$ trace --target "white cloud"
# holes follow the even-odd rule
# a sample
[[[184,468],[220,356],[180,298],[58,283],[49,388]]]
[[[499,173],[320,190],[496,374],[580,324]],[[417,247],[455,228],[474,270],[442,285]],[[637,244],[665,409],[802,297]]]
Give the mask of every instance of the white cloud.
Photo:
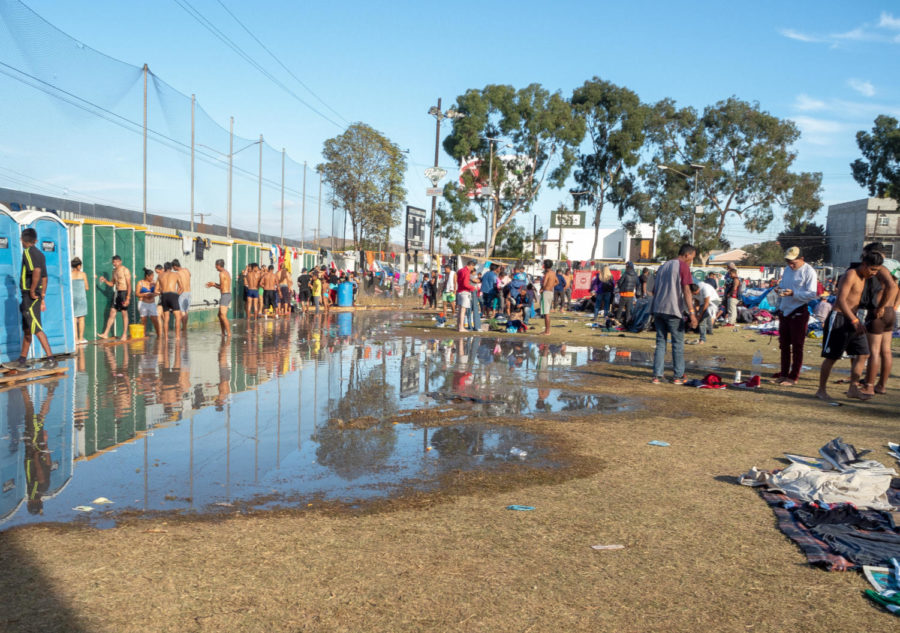
[[[872,97],[876,94],[875,88],[871,82],[854,78],[850,78],[847,83],[854,90],[867,97]]]
[[[900,18],[895,17],[891,14],[882,11],[878,25],[880,27],[889,29],[900,30]]]
[[[825,146],[830,145],[835,141],[834,136],[841,134],[846,126],[840,122],[832,120],[805,116],[794,116],[792,119],[800,129],[802,135],[801,140],[814,145]]]
[[[794,105],[794,109],[801,111],[807,111],[822,110],[828,106],[824,101],[812,98],[805,94],[801,94],[796,97]]]
[[[880,36],[867,30],[863,26],[857,27],[846,32],[831,34],[830,37],[839,40],[864,41],[881,39]]]
[[[793,29],[780,29],[779,33],[785,37],[803,42],[822,42],[826,40],[820,38],[802,33]]]

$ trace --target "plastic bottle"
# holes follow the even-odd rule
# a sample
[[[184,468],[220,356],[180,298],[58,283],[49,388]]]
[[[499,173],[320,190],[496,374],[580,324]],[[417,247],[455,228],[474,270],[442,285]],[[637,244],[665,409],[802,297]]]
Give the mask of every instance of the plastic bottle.
[[[752,359],[752,364],[754,365],[758,365],[762,364],[763,358],[763,357],[762,353],[760,349],[757,349]]]
[[[527,452],[521,449],[513,446],[510,450],[510,454],[515,457],[524,458],[527,456]]]

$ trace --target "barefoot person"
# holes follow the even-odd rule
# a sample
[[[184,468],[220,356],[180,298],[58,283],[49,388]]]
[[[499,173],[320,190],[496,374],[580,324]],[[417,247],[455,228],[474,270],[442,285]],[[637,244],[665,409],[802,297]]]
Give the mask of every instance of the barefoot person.
[[[178,275],[180,288],[179,301],[179,307],[182,317],[182,331],[186,336],[188,323],[188,314],[191,303],[191,274],[189,270],[181,266],[178,258],[171,261],[173,270]]]
[[[215,263],[215,267],[219,274],[219,282],[207,282],[206,288],[215,287],[219,289],[221,294],[218,313],[218,317],[223,337],[227,338],[231,336],[231,330],[227,315],[228,309],[232,302],[231,283],[231,275],[225,268],[225,261],[219,258]]]
[[[256,263],[251,263],[245,270],[244,276],[247,293],[247,314],[248,318],[259,317],[260,313],[260,302],[259,289],[261,273]]]
[[[76,340],[78,345],[86,344],[88,340],[84,339],[85,319],[88,311],[87,294],[89,290],[89,284],[88,279],[82,268],[82,260],[76,257],[71,260],[71,276],[73,299],[73,315],[75,319],[76,327]]]
[[[113,273],[111,282],[102,275],[99,276],[99,282],[115,289],[115,293],[113,305],[110,310],[108,319],[104,331],[97,335],[104,340],[109,337],[109,331],[114,325],[117,313],[121,313],[123,318],[123,332],[120,340],[127,340],[128,330],[128,308],[132,291],[130,271],[123,265],[119,255],[114,255],[112,259]]]
[[[829,316],[823,329],[823,343],[822,356],[824,360],[821,366],[819,388],[815,396],[823,400],[832,401],[827,392],[827,383],[833,366],[845,354],[856,357],[851,362],[850,386],[847,395],[852,398],[866,400],[872,397],[872,391],[861,390],[858,384],[869,355],[865,324],[856,316],[866,280],[877,275],[882,266],[884,258],[878,251],[864,252],[860,263],[846,272],[839,281],[836,307]]]
[[[158,293],[156,288],[157,284],[154,280],[154,271],[145,267],[144,272],[144,278],[138,282],[137,293],[138,301],[139,315],[146,337],[149,333],[147,327],[147,319],[149,319],[153,325],[158,338],[161,336],[160,320],[158,314],[156,300]]]
[[[263,291],[263,317],[267,319],[270,308],[274,318],[278,318],[277,305],[277,280],[274,271],[274,267],[270,264],[263,274],[260,280],[260,285]]]
[[[780,372],[774,377],[776,383],[785,386],[792,386],[797,384],[803,361],[803,356],[809,318],[808,304],[817,297],[817,278],[815,270],[805,262],[800,249],[795,246],[786,250],[784,255],[786,266],[776,291],[781,298],[778,309],[779,343],[781,358]]]
[[[860,309],[866,310],[865,322],[869,347],[871,353],[868,360],[865,383],[867,392],[885,394],[885,382],[890,373],[892,362],[891,342],[895,321],[895,312],[894,307],[897,302],[898,290],[897,285],[886,267],[882,266],[877,275],[867,280],[860,301]],[[863,253],[875,251],[884,255],[884,245],[878,241],[865,246]],[[888,366],[886,372],[881,369],[886,362]],[[881,380],[875,384],[881,372]]]
[[[280,268],[277,277],[279,297],[279,312],[283,318],[290,316],[292,296],[291,286],[292,282],[289,271],[285,268]]]
[[[541,334],[548,335],[551,333],[550,326],[550,313],[553,306],[554,294],[554,290],[558,282],[557,276],[553,269],[553,261],[547,258],[543,263],[543,267],[544,271],[541,286],[541,298],[540,305],[541,313],[544,319],[545,329]]]
[[[168,336],[170,313],[174,313],[175,335],[177,340],[181,334],[182,321],[179,303],[179,297],[181,289],[179,276],[173,269],[172,263],[165,262],[163,273],[158,276],[158,285],[157,290],[160,295],[160,302],[163,312],[162,326],[163,338],[167,340]]]
[[[33,228],[25,228],[21,235],[23,250],[21,271],[19,285],[22,296],[20,311],[22,320],[23,338],[20,356],[17,360],[4,366],[11,369],[24,370],[28,368],[27,357],[34,336],[37,337],[46,355],[42,368],[51,369],[57,367],[57,361],[53,358],[50,345],[42,325],[41,316],[46,309],[45,299],[48,283],[46,263],[42,252],[36,247],[37,233]]]

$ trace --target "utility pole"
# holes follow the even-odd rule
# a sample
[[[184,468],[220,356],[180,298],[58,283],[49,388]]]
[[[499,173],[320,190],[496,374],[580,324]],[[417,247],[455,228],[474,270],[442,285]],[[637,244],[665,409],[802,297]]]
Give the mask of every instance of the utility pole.
[[[147,98],[148,93],[147,89],[149,66],[145,63],[143,66],[143,174],[142,197],[142,211],[143,223],[146,227],[147,221],[147,149],[148,145],[147,128],[147,115],[148,111]]]
[[[434,167],[438,167],[439,159],[440,130],[442,115],[442,101],[439,96],[437,103],[436,126],[435,148],[434,159]],[[435,259],[434,242],[434,237],[436,222],[435,223],[437,201],[435,196],[432,196],[431,205],[431,223],[429,253],[431,254],[432,266]]]
[[[305,219],[306,193],[307,162],[304,160],[301,208],[301,233],[300,237],[301,249],[301,257],[305,258],[304,247]],[[302,264],[301,267],[305,267]]]
[[[195,94],[192,94],[191,99],[191,162],[190,175],[190,229],[192,233],[195,229],[194,222],[195,187],[195,109],[196,99]]]
[[[263,154],[263,145],[264,141],[262,133],[260,134],[259,141],[259,157],[258,180],[258,234],[257,241],[261,243],[261,219],[262,197],[262,176]]]
[[[282,150],[282,167],[281,190],[281,247],[284,248],[284,206],[285,184],[285,164],[286,152],[284,147]]]
[[[226,237],[231,238],[232,214],[232,199],[233,155],[233,141],[234,137],[233,133],[234,117],[230,117],[230,121],[228,165],[228,177],[227,206],[227,232]]]
[[[319,176],[318,208],[318,212],[316,234],[316,242],[317,248],[321,249],[320,238],[321,240],[321,235],[320,231],[321,227],[321,220],[322,198],[322,175],[321,170],[318,170]]]

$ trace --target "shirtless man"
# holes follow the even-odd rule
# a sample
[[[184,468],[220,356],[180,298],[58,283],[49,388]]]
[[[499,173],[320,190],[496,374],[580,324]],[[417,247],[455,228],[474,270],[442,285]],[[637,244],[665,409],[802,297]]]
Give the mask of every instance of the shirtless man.
[[[851,366],[850,386],[847,395],[852,398],[866,400],[872,397],[871,390],[861,390],[858,383],[869,355],[865,324],[858,318],[857,313],[866,280],[877,275],[882,267],[884,258],[878,251],[865,252],[860,263],[846,272],[840,279],[835,306],[825,323],[822,355],[824,359],[820,372],[819,388],[815,396],[826,401],[832,401],[827,392],[827,383],[833,366],[845,353],[854,357]]]
[[[248,318],[259,317],[260,309],[259,287],[261,274],[256,263],[251,263],[244,271],[244,281],[247,293],[247,314]]]
[[[164,341],[168,339],[169,321],[169,313],[173,311],[175,324],[176,339],[180,338],[181,332],[182,321],[179,303],[179,296],[181,292],[180,277],[173,269],[172,263],[166,261],[163,272],[158,277],[158,285],[157,290],[160,294],[160,304],[163,310],[162,328]]]
[[[868,342],[871,354],[868,361],[864,392],[874,394],[884,394],[886,390],[886,380],[890,373],[892,365],[892,353],[891,349],[892,337],[895,321],[895,308],[898,298],[898,287],[887,268],[883,265],[876,276],[866,282],[859,306],[867,311],[865,321]],[[863,255],[867,252],[874,251],[884,254],[884,245],[878,241],[864,246]],[[875,383],[881,373],[880,380]]]
[[[189,270],[181,266],[179,260],[173,258],[172,263],[173,271],[178,275],[180,287],[179,302],[179,308],[182,315],[183,324],[182,331],[186,336],[188,321],[188,313],[191,301],[191,275]]]
[[[290,316],[291,305],[292,299],[290,274],[286,268],[281,268],[278,273],[277,278],[278,288],[280,300],[279,309],[280,314],[284,317]]]
[[[274,317],[278,318],[277,293],[277,280],[274,271],[274,266],[269,265],[260,280],[260,285],[263,290],[263,307],[262,307],[264,318],[268,318],[268,311],[271,306]]]
[[[223,337],[227,338],[231,336],[231,330],[227,315],[228,309],[232,301],[232,295],[231,291],[232,281],[230,273],[225,268],[225,261],[219,258],[215,263],[215,267],[219,274],[219,279],[218,283],[210,281],[205,284],[207,288],[214,287],[218,288],[221,294],[218,313],[218,317]]]
[[[117,313],[121,312],[123,319],[123,332],[120,340],[127,340],[128,330],[128,308],[130,301],[132,287],[130,271],[123,265],[120,256],[114,254],[112,258],[113,274],[110,282],[103,275],[99,275],[99,282],[115,289],[115,296],[104,331],[97,336],[106,340],[109,336],[109,331],[114,325]]]

